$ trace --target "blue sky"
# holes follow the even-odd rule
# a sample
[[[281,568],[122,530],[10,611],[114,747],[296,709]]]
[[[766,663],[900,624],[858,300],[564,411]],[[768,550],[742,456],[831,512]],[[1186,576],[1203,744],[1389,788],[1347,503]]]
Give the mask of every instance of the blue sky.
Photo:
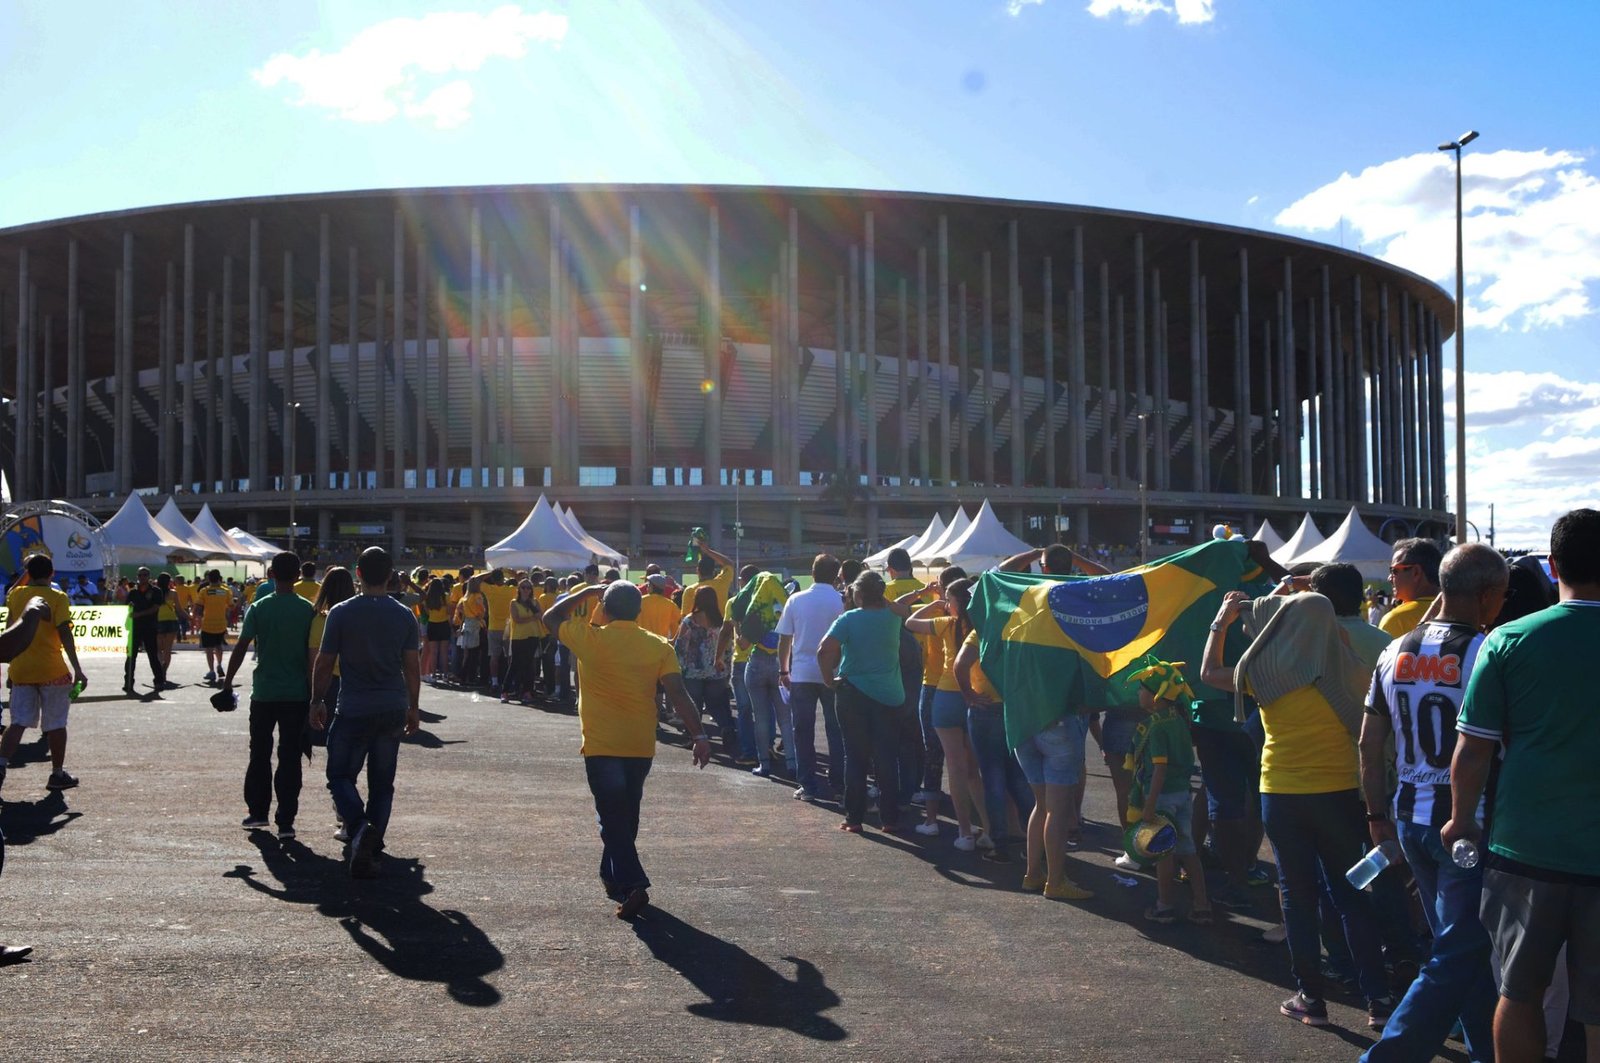
[[[1434,145],[1472,127],[1484,133],[1467,154],[1469,517],[1484,529],[1494,500],[1501,545],[1540,545],[1554,516],[1576,504],[1600,505],[1600,210],[1598,5],[1465,3],[1269,3],[1258,0],[949,0],[568,2],[149,3],[132,15],[111,5],[14,0],[0,8],[0,119],[0,225],[141,205],[346,188],[566,180],[760,182],[958,192],[1148,210],[1338,240],[1359,247],[1452,285],[1451,184]]]

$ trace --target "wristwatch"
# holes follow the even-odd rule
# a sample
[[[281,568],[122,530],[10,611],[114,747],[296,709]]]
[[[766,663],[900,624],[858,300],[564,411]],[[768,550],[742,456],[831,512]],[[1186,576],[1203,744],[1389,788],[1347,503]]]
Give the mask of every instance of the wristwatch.
[[[1385,823],[1390,822],[1390,816],[1385,812],[1369,812],[1366,815],[1366,821],[1370,823]]]
[[[1209,624],[1209,630],[1212,632],[1220,632],[1223,627],[1221,623],[1215,620]]]

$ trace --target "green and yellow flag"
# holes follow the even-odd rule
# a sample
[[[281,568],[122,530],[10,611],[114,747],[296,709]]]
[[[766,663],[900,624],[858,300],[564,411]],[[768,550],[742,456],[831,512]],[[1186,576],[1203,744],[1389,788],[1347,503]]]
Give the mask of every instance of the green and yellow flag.
[[[1003,697],[1008,741],[1012,749],[1073,709],[1137,704],[1136,688],[1127,680],[1149,653],[1166,660],[1192,661],[1191,676],[1197,676],[1209,626],[1226,592],[1241,589],[1261,594],[1267,582],[1244,542],[1215,540],[1127,572],[1095,577],[1062,577],[992,571],[982,574],[974,589],[968,613],[979,635],[982,670]],[[1216,691],[1192,680],[1199,698],[1220,696]]]

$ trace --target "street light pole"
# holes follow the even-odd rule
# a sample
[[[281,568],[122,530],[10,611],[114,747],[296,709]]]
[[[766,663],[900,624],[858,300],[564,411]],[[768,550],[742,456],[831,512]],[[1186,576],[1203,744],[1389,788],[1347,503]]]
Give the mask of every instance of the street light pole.
[[[294,552],[297,529],[296,512],[297,490],[297,479],[295,475],[297,435],[296,429],[297,413],[301,403],[296,402],[289,405],[287,419],[289,466],[285,478],[287,482],[289,497],[289,551]]]
[[[1466,464],[1464,354],[1464,292],[1461,149],[1479,136],[1477,130],[1470,130],[1455,140],[1438,146],[1439,151],[1453,151],[1455,159],[1456,218],[1455,367],[1455,437],[1456,461],[1455,536],[1457,545],[1465,544],[1467,523],[1466,512]]]

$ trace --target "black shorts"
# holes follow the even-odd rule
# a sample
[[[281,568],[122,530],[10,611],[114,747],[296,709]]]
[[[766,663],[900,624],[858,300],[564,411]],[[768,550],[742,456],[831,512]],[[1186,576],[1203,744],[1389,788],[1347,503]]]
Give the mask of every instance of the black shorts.
[[[1485,870],[1480,915],[1501,965],[1500,992],[1507,999],[1528,1004],[1540,1003],[1549,985],[1560,950],[1565,945],[1570,988],[1569,1016],[1584,1025],[1600,1025],[1600,886],[1587,879],[1579,881],[1549,881],[1520,874],[1491,865]]]
[[[429,621],[426,627],[426,640],[432,642],[450,642],[452,635],[452,628],[449,622],[435,622]]]
[[[217,632],[215,633],[202,631],[200,635],[200,644],[202,648],[222,648],[227,644],[226,639],[226,632]]]
[[[157,631],[158,635],[177,634],[179,631],[179,624],[177,620],[157,621]]]

